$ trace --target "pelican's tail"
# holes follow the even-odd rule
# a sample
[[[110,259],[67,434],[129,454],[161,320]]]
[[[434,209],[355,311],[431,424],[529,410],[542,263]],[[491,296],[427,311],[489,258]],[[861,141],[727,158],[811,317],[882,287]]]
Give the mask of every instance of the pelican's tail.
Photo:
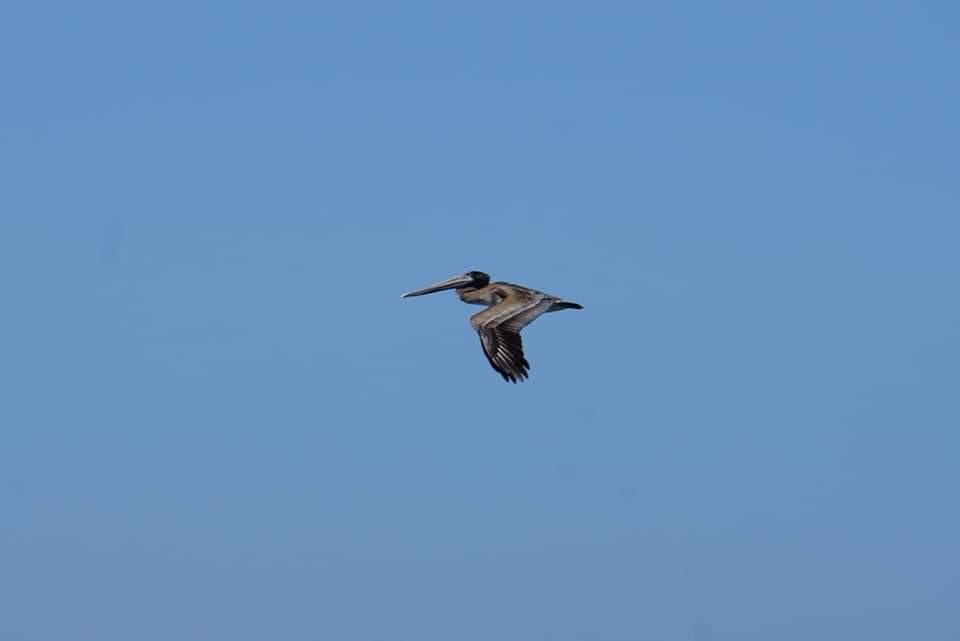
[[[556,311],[567,309],[583,309],[583,306],[577,303],[566,301],[556,301],[551,307],[549,311],[551,312]]]

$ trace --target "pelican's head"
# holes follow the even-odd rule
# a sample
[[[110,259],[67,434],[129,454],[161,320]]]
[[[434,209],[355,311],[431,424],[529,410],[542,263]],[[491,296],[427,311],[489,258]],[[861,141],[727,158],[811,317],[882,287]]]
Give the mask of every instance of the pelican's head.
[[[489,275],[483,272],[477,271],[471,271],[462,275],[454,277],[430,286],[403,294],[402,298],[418,296],[450,289],[478,289],[487,286],[490,281]]]

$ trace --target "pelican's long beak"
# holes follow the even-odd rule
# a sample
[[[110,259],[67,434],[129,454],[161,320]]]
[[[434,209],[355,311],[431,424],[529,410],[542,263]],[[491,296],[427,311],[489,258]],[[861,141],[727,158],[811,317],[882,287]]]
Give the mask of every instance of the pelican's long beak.
[[[465,275],[461,275],[421,289],[416,290],[403,294],[402,298],[418,296],[460,287],[471,284],[474,280],[469,276]]]

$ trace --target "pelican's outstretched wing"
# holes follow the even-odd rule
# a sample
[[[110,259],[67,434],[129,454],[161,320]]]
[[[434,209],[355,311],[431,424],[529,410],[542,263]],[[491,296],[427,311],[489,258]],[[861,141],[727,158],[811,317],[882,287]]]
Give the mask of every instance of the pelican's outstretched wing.
[[[560,300],[543,293],[505,287],[498,289],[497,294],[502,297],[502,301],[471,317],[471,323],[480,336],[484,352],[491,365],[506,381],[515,383],[528,378],[529,364],[524,355],[520,331],[538,317],[552,308]]]

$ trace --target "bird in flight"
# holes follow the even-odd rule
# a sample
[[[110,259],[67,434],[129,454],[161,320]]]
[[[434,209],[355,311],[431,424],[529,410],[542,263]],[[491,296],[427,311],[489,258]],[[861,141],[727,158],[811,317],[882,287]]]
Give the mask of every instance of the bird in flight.
[[[566,309],[584,309],[581,305],[529,288],[504,282],[491,282],[488,274],[478,271],[471,271],[430,286],[403,294],[402,299],[451,289],[455,289],[460,299],[465,303],[483,305],[488,308],[471,317],[471,324],[479,334],[484,353],[492,367],[507,381],[515,383],[527,378],[530,365],[524,356],[520,331],[543,314]]]

